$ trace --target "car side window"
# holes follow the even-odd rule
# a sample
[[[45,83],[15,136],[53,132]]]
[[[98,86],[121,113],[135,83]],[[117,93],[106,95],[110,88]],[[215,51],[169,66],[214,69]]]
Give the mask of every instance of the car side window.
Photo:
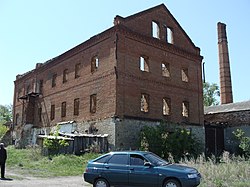
[[[130,165],[140,166],[144,166],[144,163],[148,161],[146,160],[145,159],[145,158],[140,155],[132,154],[130,156]]]
[[[110,164],[116,164],[127,165],[128,163],[128,158],[127,154],[114,154],[110,159],[108,162]]]
[[[105,156],[104,156],[100,158],[95,160],[95,162],[102,163],[108,162],[107,161],[111,156],[112,155],[107,155]]]

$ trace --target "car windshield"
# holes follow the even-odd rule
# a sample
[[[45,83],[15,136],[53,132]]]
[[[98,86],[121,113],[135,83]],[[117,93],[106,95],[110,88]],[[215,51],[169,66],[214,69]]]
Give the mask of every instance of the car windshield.
[[[152,153],[148,153],[144,155],[146,159],[147,158],[154,166],[159,166],[168,165],[169,163],[163,159],[156,155]]]

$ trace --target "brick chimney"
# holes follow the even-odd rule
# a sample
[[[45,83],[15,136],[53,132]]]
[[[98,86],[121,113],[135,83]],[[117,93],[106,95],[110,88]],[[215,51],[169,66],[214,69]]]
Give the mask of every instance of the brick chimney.
[[[230,65],[229,58],[228,45],[226,31],[226,24],[218,22],[217,26],[218,36],[218,42],[219,58],[220,78],[220,92],[221,104],[233,103],[232,86],[231,80]]]

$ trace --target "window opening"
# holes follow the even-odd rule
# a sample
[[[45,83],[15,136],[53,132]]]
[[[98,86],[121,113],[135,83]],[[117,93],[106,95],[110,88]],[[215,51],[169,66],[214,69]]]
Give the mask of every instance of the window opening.
[[[159,32],[160,28],[159,30],[159,24],[157,22],[153,21],[152,22],[152,36],[155,38],[160,39],[160,30]]]
[[[169,63],[163,62],[162,63],[162,76],[166,77],[170,77],[170,67]]]
[[[97,100],[96,102],[97,98],[96,100],[96,94],[94,94],[90,96],[90,111],[91,113],[95,113],[96,111],[96,104]]]
[[[141,111],[146,113],[149,112],[149,95],[145,94],[141,94]]]
[[[63,72],[63,83],[66,83],[68,80],[68,69],[65,69]]]
[[[51,115],[50,116],[51,120],[54,120],[55,118],[55,105],[51,105]]]
[[[40,106],[38,109],[38,114],[39,122],[42,122],[42,108]]]
[[[94,72],[98,69],[99,65],[99,58],[96,56],[92,58],[91,65],[91,72]]]
[[[173,30],[171,28],[167,27],[167,32],[166,30],[167,35],[166,39],[167,37],[167,43],[174,44],[173,34]]]
[[[61,107],[61,117],[66,117],[66,102],[62,102]]]
[[[110,164],[114,164],[127,165],[128,163],[128,155],[126,154],[114,154],[110,159],[108,162]]]
[[[80,76],[80,68],[81,64],[79,63],[75,65],[75,78],[79,78]]]
[[[130,165],[139,166],[144,166],[144,163],[148,161],[145,159],[140,155],[135,155],[131,154],[130,157]]]
[[[145,57],[141,56],[140,59],[140,70],[142,71],[149,72],[149,68],[148,57]]]
[[[52,79],[52,87],[55,87],[56,86],[56,82],[57,74],[53,74]]]
[[[163,98],[163,115],[165,116],[170,115],[171,109],[171,100],[168,98]]]
[[[43,82],[42,78],[39,82],[39,91],[38,91],[41,95],[43,92],[43,88],[44,84],[43,86]]]
[[[189,81],[188,76],[188,69],[182,69],[181,74],[182,72],[182,81],[184,82],[188,82]]]
[[[79,98],[75,99],[74,100],[74,115],[79,115],[79,110],[80,102]]]
[[[182,104],[182,113],[183,117],[189,117],[189,103],[186,101],[185,100]]]

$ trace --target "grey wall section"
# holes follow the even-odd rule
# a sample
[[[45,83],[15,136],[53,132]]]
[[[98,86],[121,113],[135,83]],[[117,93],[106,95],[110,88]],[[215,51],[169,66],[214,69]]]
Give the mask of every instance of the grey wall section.
[[[243,126],[229,127],[225,128],[224,131],[225,138],[224,142],[225,146],[225,150],[226,150],[232,153],[237,153],[239,150],[239,140],[236,139],[233,133],[235,131],[238,129],[240,129],[244,131],[245,132],[245,136],[250,137],[250,126],[245,125],[247,126]]]

